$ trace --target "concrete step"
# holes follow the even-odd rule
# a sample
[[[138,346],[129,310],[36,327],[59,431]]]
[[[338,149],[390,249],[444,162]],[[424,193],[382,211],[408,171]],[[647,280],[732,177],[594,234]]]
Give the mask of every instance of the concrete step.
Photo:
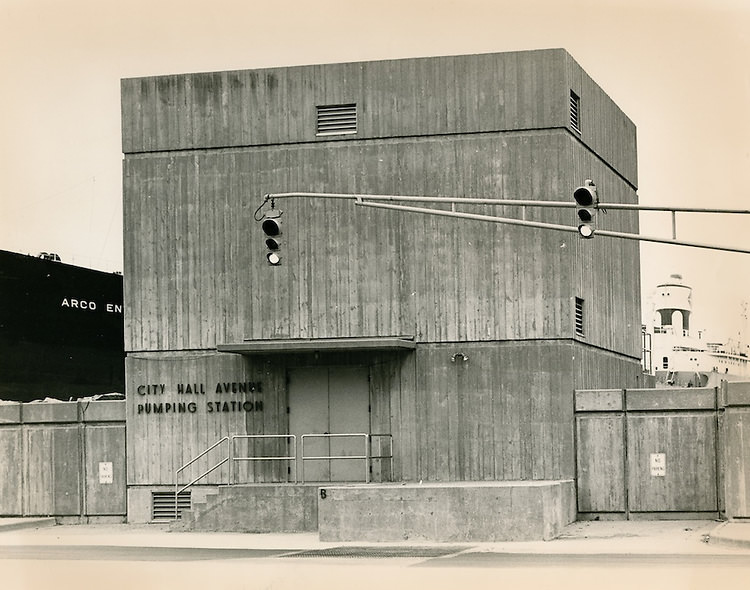
[[[191,490],[191,509],[181,511],[179,520],[170,522],[169,529],[173,531],[186,531],[193,530],[194,512],[203,508],[211,503],[212,499],[218,496],[222,486],[214,487],[197,487]]]
[[[192,510],[183,512],[182,518],[169,528],[184,531],[243,532],[265,533],[276,532],[310,532],[317,531],[317,511],[318,485],[313,485],[282,483],[284,484],[258,484],[223,486],[219,488],[217,494],[208,496],[202,501],[193,503]]]

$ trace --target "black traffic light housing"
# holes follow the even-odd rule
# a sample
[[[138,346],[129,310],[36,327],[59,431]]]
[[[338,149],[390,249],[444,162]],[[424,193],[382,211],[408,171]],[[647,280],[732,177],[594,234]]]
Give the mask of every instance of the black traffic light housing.
[[[281,220],[282,210],[271,209],[262,220],[261,226],[265,236],[266,255],[266,259],[269,265],[274,266],[279,266],[281,262],[280,250],[281,246],[282,224]]]
[[[579,222],[578,231],[581,237],[589,239],[594,237],[596,229],[596,219],[599,202],[595,185],[592,181],[587,179],[583,185],[575,189],[573,196],[577,205],[577,214]]]

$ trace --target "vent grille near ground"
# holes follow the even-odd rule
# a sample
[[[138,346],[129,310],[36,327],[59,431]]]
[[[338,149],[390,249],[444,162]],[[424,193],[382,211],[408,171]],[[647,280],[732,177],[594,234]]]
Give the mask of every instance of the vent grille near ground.
[[[344,104],[342,105],[329,105],[317,107],[317,121],[316,134],[319,136],[343,134],[355,134],[357,131],[357,108],[356,104]]]
[[[581,134],[580,119],[580,99],[572,90],[570,93],[570,125],[577,133]]]
[[[323,549],[308,550],[285,554],[278,557],[333,557],[356,558],[425,558],[442,557],[455,554],[464,551],[467,547],[453,546],[343,546]]]
[[[152,520],[157,521],[169,521],[175,519],[175,496],[174,492],[152,492]],[[181,518],[183,510],[191,510],[191,491],[180,493],[177,502],[177,518]]]

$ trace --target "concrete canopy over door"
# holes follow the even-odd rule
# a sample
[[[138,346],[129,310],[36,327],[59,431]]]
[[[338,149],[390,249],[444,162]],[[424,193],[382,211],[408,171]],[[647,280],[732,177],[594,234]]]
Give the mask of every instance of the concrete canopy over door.
[[[298,443],[298,456],[301,456],[301,438],[303,434],[319,434],[370,433],[369,371],[367,367],[317,367],[295,368],[289,370],[289,417],[290,433],[296,435]],[[304,467],[304,480],[309,481],[364,481],[368,466],[363,459],[339,459],[327,460],[319,459],[306,461]],[[332,438],[308,438],[305,443],[305,456],[362,456],[366,454],[366,443],[364,437],[336,437]],[[298,463],[298,480],[303,478],[301,459]]]

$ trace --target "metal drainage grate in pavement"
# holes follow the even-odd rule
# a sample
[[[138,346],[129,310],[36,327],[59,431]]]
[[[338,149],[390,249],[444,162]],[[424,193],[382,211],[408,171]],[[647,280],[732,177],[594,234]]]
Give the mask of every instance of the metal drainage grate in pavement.
[[[454,546],[439,547],[425,546],[342,546],[330,548],[307,550],[281,555],[278,557],[315,557],[358,558],[427,558],[442,557],[458,553],[466,549],[466,547]]]

